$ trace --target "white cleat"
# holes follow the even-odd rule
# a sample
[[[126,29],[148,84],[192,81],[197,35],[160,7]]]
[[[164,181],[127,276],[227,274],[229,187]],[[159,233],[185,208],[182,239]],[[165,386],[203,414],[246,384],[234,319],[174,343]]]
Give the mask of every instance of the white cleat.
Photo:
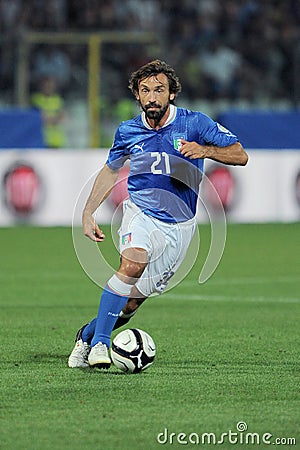
[[[108,369],[109,368],[111,364],[111,360],[108,354],[108,349],[106,345],[99,342],[94,346],[92,347],[90,352],[88,356],[88,361],[90,366],[93,367]]]
[[[90,352],[90,347],[87,343],[82,341],[82,339],[79,339],[75,344],[75,346],[72,352],[69,357],[68,362],[68,366],[71,368],[82,368],[89,367],[88,356]]]

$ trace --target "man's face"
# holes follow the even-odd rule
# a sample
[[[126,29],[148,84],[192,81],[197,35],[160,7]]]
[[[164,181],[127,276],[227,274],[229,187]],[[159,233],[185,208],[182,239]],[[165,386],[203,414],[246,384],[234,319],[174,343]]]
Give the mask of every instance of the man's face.
[[[165,114],[168,109],[170,102],[175,99],[175,94],[169,92],[169,84],[167,76],[162,73],[160,74],[151,76],[140,81],[139,86],[138,92],[136,95],[137,100],[139,101],[142,108],[148,118],[154,120],[157,124]]]

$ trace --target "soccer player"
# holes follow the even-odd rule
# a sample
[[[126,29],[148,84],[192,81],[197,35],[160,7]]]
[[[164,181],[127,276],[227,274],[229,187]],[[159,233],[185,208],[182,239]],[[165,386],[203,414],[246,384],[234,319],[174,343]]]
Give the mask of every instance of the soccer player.
[[[125,324],[148,297],[155,292],[162,293],[183,260],[194,232],[196,207],[200,183],[203,171],[204,159],[208,158],[225,164],[238,165],[245,165],[249,157],[235,135],[202,113],[176,107],[174,103],[181,86],[174,69],[161,60],[155,60],[145,65],[132,74],[129,83],[130,89],[141,106],[142,112],[139,116],[120,124],[116,132],[114,141],[106,163],[97,176],[83,212],[83,233],[93,241],[102,242],[105,237],[102,231],[95,222],[93,214],[109,194],[125,161],[130,159],[130,171],[128,179],[129,199],[124,202],[122,222],[120,232],[120,248],[121,262],[117,271],[108,281],[102,293],[97,317],[78,331],[74,348],[68,360],[69,367],[93,367],[108,368],[111,362],[108,351],[112,331]]]

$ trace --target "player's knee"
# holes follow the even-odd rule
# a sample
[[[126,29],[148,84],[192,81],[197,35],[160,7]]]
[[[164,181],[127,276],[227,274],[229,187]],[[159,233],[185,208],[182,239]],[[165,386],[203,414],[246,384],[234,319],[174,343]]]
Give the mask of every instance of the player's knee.
[[[131,248],[125,250],[122,255],[121,261],[121,265],[119,271],[123,275],[134,280],[138,279],[142,274],[147,264],[147,252],[143,249]]]
[[[138,279],[142,274],[146,266],[146,263],[128,260],[124,260],[121,265],[122,273],[126,276],[130,278],[134,278]]]

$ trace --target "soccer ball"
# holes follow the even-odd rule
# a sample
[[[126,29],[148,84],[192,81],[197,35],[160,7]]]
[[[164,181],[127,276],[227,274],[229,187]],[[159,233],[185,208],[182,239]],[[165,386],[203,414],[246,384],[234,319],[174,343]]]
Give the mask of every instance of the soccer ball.
[[[139,329],[126,329],[118,334],[113,340],[111,350],[111,357],[114,365],[125,373],[138,373],[145,370],[152,365],[155,357],[156,350],[154,342],[151,336],[144,331]]]

